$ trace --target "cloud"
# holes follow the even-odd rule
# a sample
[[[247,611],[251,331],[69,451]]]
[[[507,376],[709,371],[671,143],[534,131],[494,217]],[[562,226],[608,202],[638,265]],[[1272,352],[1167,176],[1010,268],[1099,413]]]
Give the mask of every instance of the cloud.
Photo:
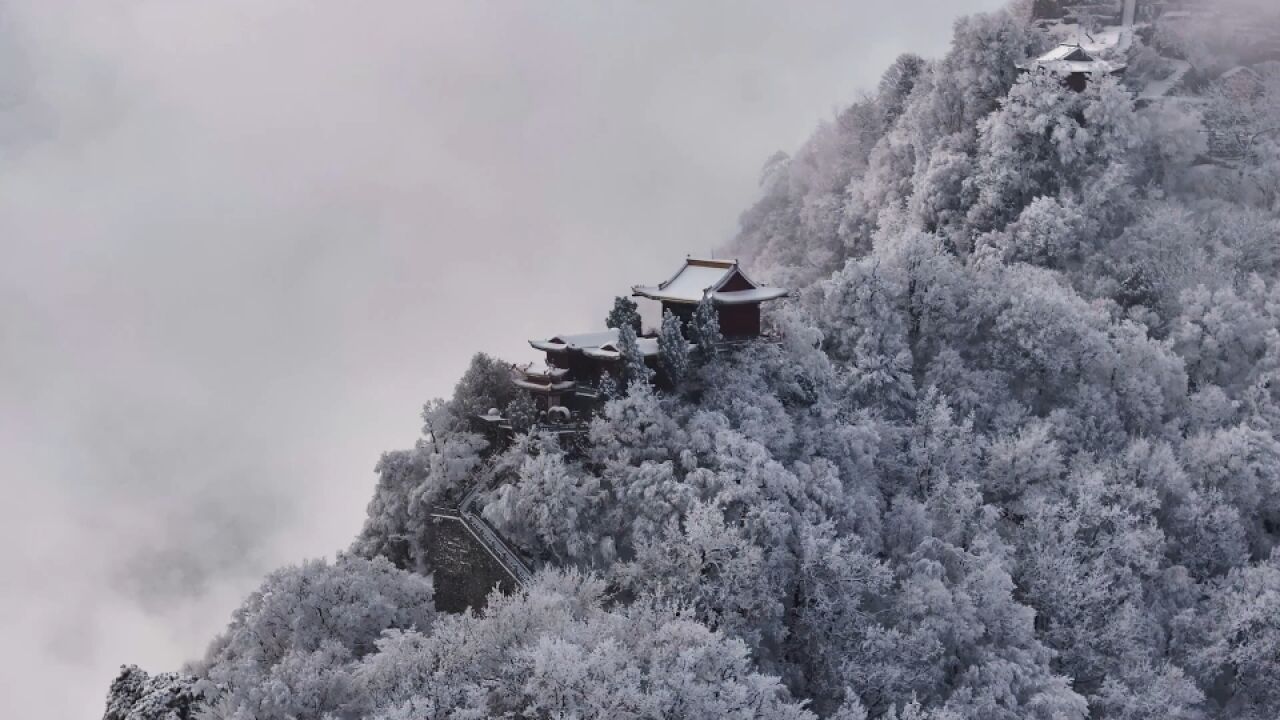
[[[10,715],[25,717],[81,717],[99,712],[107,681],[122,661],[165,670],[198,653],[265,569],[344,548],[359,527],[379,452],[412,443],[422,401],[447,393],[473,351],[527,358],[526,337],[597,326],[613,295],[633,283],[664,277],[683,254],[722,245],[753,195],[759,166],[775,149],[796,147],[818,121],[874,83],[881,69],[901,50],[941,54],[953,16],[1000,2],[851,2],[793,6],[775,3],[485,3],[109,0],[18,0],[0,9],[0,535],[10,550],[0,562],[0,635],[9,640],[0,674]]]

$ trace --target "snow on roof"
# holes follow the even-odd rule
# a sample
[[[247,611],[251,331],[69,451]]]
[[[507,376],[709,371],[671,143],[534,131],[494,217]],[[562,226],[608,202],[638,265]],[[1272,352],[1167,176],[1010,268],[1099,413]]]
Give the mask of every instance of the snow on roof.
[[[1113,73],[1126,68],[1126,63],[1114,63],[1102,60],[1094,60],[1092,61],[1066,61],[1059,63],[1042,65],[1041,67],[1052,72],[1072,74],[1081,73]]]
[[[582,352],[585,356],[597,359],[613,360],[621,356],[618,347],[618,330],[572,335],[558,335],[546,341],[530,340],[530,345],[536,349],[553,352],[557,352],[573,350]],[[658,355],[658,340],[653,337],[639,337],[636,343],[642,355],[646,357]],[[556,368],[539,375],[531,371],[525,371],[525,366],[518,366],[517,370],[531,377],[561,378],[569,371]]]
[[[596,348],[587,348],[583,353],[588,357],[605,360],[615,360],[621,357],[621,352],[615,341]],[[651,357],[659,354],[659,347],[657,338],[637,338],[637,347],[643,357]]]
[[[1123,26],[1117,27],[1113,26],[1107,29],[1083,34],[1083,37],[1077,36],[1076,43],[1087,53],[1096,58],[1100,55],[1114,55],[1127,51],[1132,44],[1133,34],[1132,28]]]
[[[680,303],[697,303],[709,295],[716,304],[731,304],[756,303],[779,298],[789,294],[784,288],[767,288],[752,281],[742,270],[736,260],[709,259],[688,257],[682,267],[668,280],[656,286],[633,286],[633,294],[661,301]],[[721,292],[720,288],[726,285],[734,276],[739,276],[750,286],[749,290]]]
[[[525,364],[512,366],[515,372],[527,379],[540,380],[546,380],[564,378],[570,371],[566,368],[550,367],[542,363],[531,362]]]
[[[1041,56],[1027,63],[1018,66],[1026,71],[1033,69],[1063,74],[1090,73],[1113,73],[1123,69],[1127,66],[1123,63],[1098,59],[1088,53],[1081,45],[1074,43],[1063,43]]]
[[[1100,60],[1092,61],[1059,61],[1047,63],[1034,62],[1019,67],[1024,70],[1033,70],[1061,75],[1084,74],[1107,74],[1116,73],[1128,67],[1125,63],[1116,63]]]
[[[618,332],[615,328],[609,330],[589,333],[557,335],[546,340],[529,340],[530,345],[536,349],[551,352],[559,352],[573,350],[582,350],[590,348],[597,348],[608,343],[615,342],[618,338]]]
[[[632,291],[643,296],[680,302],[699,302],[707,292],[723,284],[734,271],[736,265],[733,261],[699,260],[688,258],[683,266],[669,280],[654,287],[636,286]]]
[[[1073,44],[1063,43],[1036,59],[1036,62],[1041,63],[1060,61],[1092,61],[1093,57],[1086,52],[1080,44]]]

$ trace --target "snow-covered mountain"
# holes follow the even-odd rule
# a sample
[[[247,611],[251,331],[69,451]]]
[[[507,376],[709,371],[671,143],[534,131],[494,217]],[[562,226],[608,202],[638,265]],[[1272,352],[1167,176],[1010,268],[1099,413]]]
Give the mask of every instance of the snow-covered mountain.
[[[428,403],[416,447],[386,453],[364,531],[338,560],[284,568],[268,577],[202,659],[178,675],[126,670],[112,687],[106,720],[324,718],[932,718],[1276,718],[1280,709],[1280,422],[1280,67],[1225,43],[1213,16],[1138,14],[1121,73],[1090,75],[1079,92],[1056,73],[1022,68],[1060,41],[1024,3],[957,22],[953,44],[940,58],[899,57],[875,91],[822,124],[802,149],[766,163],[760,200],[744,213],[732,252],[747,269],[793,294],[765,309],[766,337],[732,344],[707,341],[710,321],[663,323],[647,364],[622,301],[612,315],[614,350],[628,365],[572,433],[539,422],[505,362],[478,355],[451,399]],[[534,576],[469,613],[448,614],[433,606],[444,576],[436,523],[465,496],[466,507],[531,567]]]

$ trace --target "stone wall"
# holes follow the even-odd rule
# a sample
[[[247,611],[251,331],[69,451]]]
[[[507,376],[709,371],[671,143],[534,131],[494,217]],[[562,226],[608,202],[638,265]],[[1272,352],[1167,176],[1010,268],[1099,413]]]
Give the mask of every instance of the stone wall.
[[[478,610],[484,607],[488,595],[496,586],[504,593],[514,592],[517,586],[505,569],[471,533],[458,517],[434,516],[426,539],[435,592],[435,605],[441,611],[457,613],[469,608]]]

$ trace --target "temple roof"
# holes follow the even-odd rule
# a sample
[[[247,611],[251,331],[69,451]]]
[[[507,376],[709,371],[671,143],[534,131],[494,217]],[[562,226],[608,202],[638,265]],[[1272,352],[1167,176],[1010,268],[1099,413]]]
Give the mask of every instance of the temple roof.
[[[709,296],[716,305],[755,304],[784,297],[789,293],[786,289],[769,287],[756,283],[746,276],[736,260],[705,259],[687,257],[685,264],[668,280],[656,286],[636,286],[632,287],[634,295],[666,302],[694,304]]]
[[[563,379],[569,373],[566,369],[554,368],[538,363],[528,363],[528,364],[512,366],[513,374],[513,383],[517,386],[531,391],[547,393],[556,392],[561,392],[573,389],[576,385],[575,381]]]
[[[572,335],[558,335],[546,340],[530,340],[529,344],[535,349],[551,352],[580,351],[586,356],[596,359],[612,360],[621,356],[618,347],[618,330],[612,330]],[[642,355],[646,357],[658,355],[657,338],[641,337],[637,339],[637,345]],[[551,372],[560,372],[556,369]]]
[[[1126,67],[1125,63],[1107,61],[1096,58],[1077,43],[1063,43],[1037,58],[1017,67],[1025,70],[1038,69],[1061,74],[1090,73],[1107,73],[1118,72]]]
[[[587,348],[582,352],[588,357],[605,360],[616,360],[622,356],[616,342],[610,342],[595,348]],[[643,357],[655,356],[659,354],[658,338],[637,338],[637,347]]]
[[[536,349],[549,352],[562,352],[572,350],[583,350],[589,348],[597,348],[606,344],[616,342],[618,338],[618,331],[614,329],[589,333],[556,335],[546,340],[529,340],[530,345]]]
[[[559,380],[565,377],[569,372],[567,368],[550,367],[542,363],[531,363],[513,366],[514,371],[527,379],[541,380],[546,381]]]

